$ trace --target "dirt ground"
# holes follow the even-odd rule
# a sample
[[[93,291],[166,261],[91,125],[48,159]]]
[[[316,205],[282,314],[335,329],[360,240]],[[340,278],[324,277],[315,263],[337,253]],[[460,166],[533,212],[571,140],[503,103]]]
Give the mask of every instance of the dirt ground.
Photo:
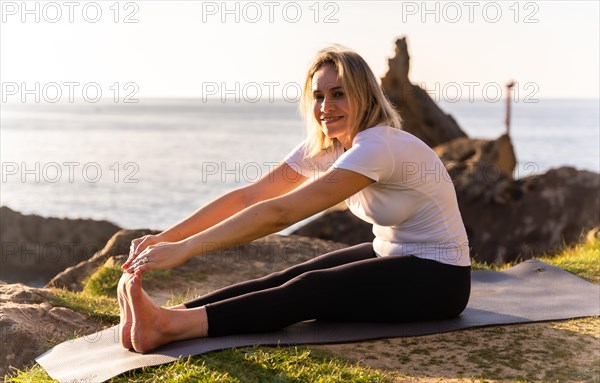
[[[461,382],[484,381],[495,382],[514,381],[573,382],[600,382],[600,318],[585,318],[577,320],[479,328],[419,337],[397,338],[347,344],[321,345],[312,348],[326,350],[336,355],[370,367],[397,373],[397,381],[408,382]]]

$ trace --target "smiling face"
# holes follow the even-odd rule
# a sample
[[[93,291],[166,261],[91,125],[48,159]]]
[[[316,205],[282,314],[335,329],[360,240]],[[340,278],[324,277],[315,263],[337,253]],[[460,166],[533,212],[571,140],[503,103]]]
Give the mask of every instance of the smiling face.
[[[354,120],[352,113],[351,106],[344,90],[338,78],[338,71],[331,65],[325,65],[315,72],[312,79],[313,111],[314,117],[319,123],[324,134],[331,139],[336,138],[347,149],[351,148],[352,140],[349,132]]]

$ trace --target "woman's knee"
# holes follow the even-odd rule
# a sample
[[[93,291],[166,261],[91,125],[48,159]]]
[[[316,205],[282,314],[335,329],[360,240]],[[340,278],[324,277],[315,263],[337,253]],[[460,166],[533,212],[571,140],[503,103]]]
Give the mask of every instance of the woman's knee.
[[[319,256],[296,265],[292,266],[281,271],[270,274],[269,276],[278,277],[286,277],[289,279],[300,275],[307,272],[326,269],[366,259],[377,258],[372,247],[372,243],[368,242],[346,248],[336,250]]]

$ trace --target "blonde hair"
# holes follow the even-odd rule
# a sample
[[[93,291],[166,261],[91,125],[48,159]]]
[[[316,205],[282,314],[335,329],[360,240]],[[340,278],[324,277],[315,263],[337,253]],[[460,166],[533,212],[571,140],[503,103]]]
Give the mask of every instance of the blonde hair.
[[[402,125],[401,117],[385,96],[373,73],[363,58],[354,51],[339,45],[334,45],[319,51],[309,68],[306,76],[300,104],[300,109],[307,126],[308,136],[306,150],[306,155],[313,157],[333,146],[337,140],[327,137],[321,129],[320,122],[314,117],[313,108],[312,79],[315,73],[325,65],[331,65],[338,71],[338,78],[349,102],[353,115],[349,117],[356,122],[350,129],[351,138],[361,131],[381,123],[385,123],[394,128],[401,129]]]

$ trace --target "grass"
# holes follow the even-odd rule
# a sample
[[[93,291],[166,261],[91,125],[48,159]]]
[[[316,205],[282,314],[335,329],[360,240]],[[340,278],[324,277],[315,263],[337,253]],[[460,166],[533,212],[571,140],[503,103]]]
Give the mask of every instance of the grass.
[[[115,324],[119,322],[119,307],[116,298],[111,298],[101,295],[95,295],[89,292],[84,291],[80,292],[74,292],[64,289],[52,288],[53,297],[50,303],[55,306],[59,306],[66,307],[78,312],[83,313],[104,323],[109,324]]]
[[[122,269],[118,266],[101,266],[89,277],[84,280],[83,285],[84,285],[83,292],[91,296],[100,296],[116,298],[117,294],[116,292],[119,279],[123,273]],[[172,270],[151,270],[144,273],[144,284],[162,284],[169,281],[172,277]],[[203,275],[199,275],[195,280],[202,280],[207,277]]]
[[[402,374],[398,371],[389,372],[372,369],[326,352],[303,347],[250,347],[218,351],[182,359],[173,363],[131,371],[112,378],[110,382],[271,382],[385,382],[395,380]],[[564,364],[570,353],[562,351],[560,338],[549,339],[543,350],[529,350],[527,336],[523,336],[519,342],[514,340],[503,349],[485,347],[476,355],[471,354],[472,361],[481,366],[481,375],[497,379],[515,381],[531,381],[526,370],[514,376],[497,377],[501,374],[499,367],[504,367],[516,369],[538,353],[541,363],[550,366],[546,373],[545,380],[554,381],[567,381],[574,378],[586,381],[595,374],[575,370]],[[53,289],[55,296],[53,304],[68,307],[111,324],[117,323],[120,317],[116,300],[109,295],[117,275],[114,271],[100,269],[86,281],[84,291],[76,293],[58,289]],[[555,256],[542,256],[540,260],[555,265],[595,283],[600,283],[600,238],[594,237],[587,242],[566,248]],[[11,377],[5,377],[5,382],[42,382],[53,381],[38,364],[22,370],[16,370]],[[597,318],[585,318],[571,321],[557,322],[556,328],[589,335],[597,331]],[[414,357],[429,355],[430,350],[416,346],[412,354],[404,357],[407,362]],[[474,263],[473,269],[499,270],[513,265],[498,266]],[[186,293],[171,297],[170,305],[187,299]],[[511,328],[491,327],[488,331],[502,335]],[[405,342],[418,344],[418,338],[405,338]],[[169,274],[155,274],[155,278],[168,278]],[[479,380],[485,383],[487,377]],[[399,366],[403,365],[399,359]]]
[[[93,296],[102,296],[116,298],[118,294],[116,293],[118,282],[123,272],[119,267],[111,266],[112,267],[101,266],[90,276],[83,282],[84,285],[83,292],[88,295]]]
[[[561,253],[556,256],[549,256],[541,257],[540,260],[554,265],[581,277],[593,283],[600,284],[600,238],[595,237],[582,244],[570,247],[566,247]]]
[[[554,323],[552,327],[559,330],[569,331],[573,333],[581,334],[591,336],[597,336],[598,328],[598,317],[584,317],[586,318],[581,318]]]
[[[595,236],[582,243],[571,246],[564,247],[562,251],[555,255],[545,255],[535,259],[554,265],[574,274],[593,283],[600,284],[600,238]],[[496,265],[477,262],[472,262],[472,270],[502,270],[514,266],[516,263],[508,263],[501,265]]]
[[[351,383],[374,382],[390,382],[393,375],[339,360],[321,351],[311,350],[305,347],[248,347],[250,348],[231,349],[185,358],[172,363],[129,371],[108,381],[112,383],[157,382],[183,382],[230,383],[246,382],[250,383],[275,382],[281,383],[312,382],[332,383],[337,382]],[[38,364],[23,371],[17,370],[15,375],[4,381],[9,382],[54,382]]]

